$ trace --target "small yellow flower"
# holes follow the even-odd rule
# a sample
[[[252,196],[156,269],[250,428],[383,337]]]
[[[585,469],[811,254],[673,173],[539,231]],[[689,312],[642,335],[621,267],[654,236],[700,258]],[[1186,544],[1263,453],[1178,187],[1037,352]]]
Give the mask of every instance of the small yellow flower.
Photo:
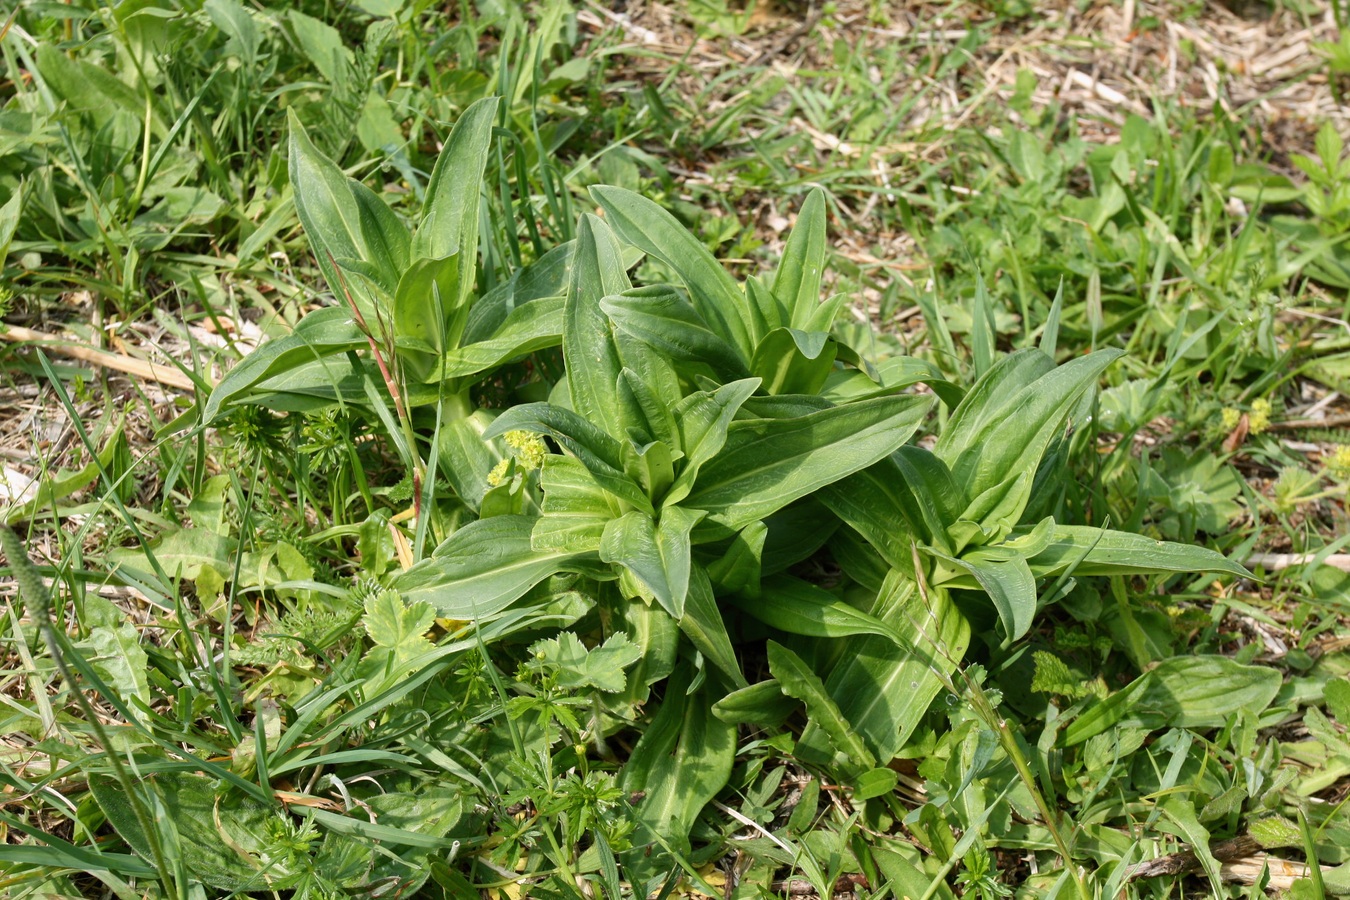
[[[1249,417],[1249,429],[1251,434],[1257,435],[1267,431],[1270,425],[1271,404],[1268,399],[1262,398],[1254,401]]]
[[[508,431],[504,436],[505,441],[525,469],[537,469],[541,467],[548,452],[547,447],[542,438],[535,434],[520,430]]]
[[[1239,410],[1231,407],[1224,407],[1221,413],[1221,422],[1223,430],[1230,432],[1238,426],[1241,418],[1241,414]]]
[[[500,460],[487,476],[487,482],[492,487],[499,486],[503,482],[511,462],[511,458],[507,457]]]
[[[1334,479],[1340,481],[1350,481],[1350,445],[1337,445],[1331,452],[1324,457],[1324,463],[1328,474]]]

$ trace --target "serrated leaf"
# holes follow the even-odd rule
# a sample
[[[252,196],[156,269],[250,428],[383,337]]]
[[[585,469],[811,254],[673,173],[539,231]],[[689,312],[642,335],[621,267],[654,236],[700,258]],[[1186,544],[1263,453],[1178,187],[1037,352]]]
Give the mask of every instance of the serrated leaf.
[[[367,635],[375,644],[391,648],[410,647],[414,654],[428,651],[432,644],[424,637],[434,623],[436,612],[428,603],[416,601],[407,605],[396,591],[382,591],[365,601],[362,623]]]
[[[601,645],[587,650],[576,635],[570,632],[564,632],[556,638],[538,641],[529,648],[531,668],[546,668],[554,673],[558,686],[571,689],[592,688],[609,693],[621,692],[626,685],[625,669],[642,657],[642,647],[632,643],[623,632],[614,633]]]
[[[152,698],[148,678],[149,664],[147,654],[140,644],[139,633],[122,611],[104,597],[92,592],[85,595],[83,624],[89,629],[88,639],[77,645],[79,649],[89,651],[88,660],[109,685],[120,693],[126,707],[144,724],[149,724],[149,708]],[[131,702],[132,698],[139,700],[139,704]]]

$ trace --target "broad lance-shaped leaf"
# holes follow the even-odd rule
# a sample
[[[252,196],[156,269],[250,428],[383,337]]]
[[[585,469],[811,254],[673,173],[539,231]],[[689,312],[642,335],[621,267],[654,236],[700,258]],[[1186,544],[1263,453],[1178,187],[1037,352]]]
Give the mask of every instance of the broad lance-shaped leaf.
[[[903,445],[916,430],[931,406],[931,398],[908,395],[878,398],[789,419],[764,419],[732,422],[723,451],[704,466],[684,506],[707,510],[713,520],[733,530],[762,519],[800,498],[871,465]]]
[[[392,585],[411,604],[422,601],[434,606],[441,617],[465,621],[478,620],[501,612],[549,576],[566,569],[575,554],[563,552],[539,552],[531,546],[531,531],[535,521],[532,517],[503,515],[476,521],[460,529],[436,549],[433,555],[397,576]]]
[[[917,383],[927,383],[944,403],[955,410],[966,396],[962,388],[947,380],[939,368],[931,363],[911,357],[893,357],[875,365],[875,378],[861,370],[837,369],[831,373],[821,391],[821,395],[836,405],[898,392]]]
[[[763,522],[754,522],[737,532],[723,557],[708,565],[708,573],[720,594],[742,594],[751,599],[757,598],[760,594],[763,573],[762,558],[769,527]]]
[[[944,551],[951,551],[947,530],[964,506],[964,499],[943,462],[924,448],[908,445],[861,472],[822,488],[819,496],[835,514],[866,538],[890,566],[907,570],[913,566],[911,541],[916,535],[920,544],[931,544]]]
[[[970,627],[943,588],[929,588],[926,601],[912,580],[893,570],[887,577],[871,610],[873,616],[902,634],[903,646],[887,638],[870,636],[849,640],[848,649],[826,678],[827,691],[882,765],[895,758],[920,722],[925,711],[950,678],[969,643]]]
[[[553,248],[535,261],[516,270],[507,278],[471,305],[462,342],[465,345],[489,340],[500,330],[511,312],[534,301],[551,297],[560,297],[566,295],[576,241],[570,241]]]
[[[934,452],[951,466],[959,455],[974,445],[979,436],[990,423],[1007,421],[1005,411],[1023,389],[1055,368],[1053,359],[1038,350],[1029,349],[1012,353],[998,361],[968,392],[951,417],[935,445]]]
[[[647,587],[666,611],[677,620],[682,619],[690,581],[691,555],[690,531],[705,515],[700,511],[674,507],[663,511],[659,522],[654,522],[650,515],[635,510],[607,523],[601,540],[600,557],[603,562],[623,565]]]
[[[221,379],[209,396],[202,412],[203,424],[212,425],[223,411],[232,404],[248,399],[250,389],[265,380],[325,356],[367,346],[367,339],[358,326],[351,311],[340,307],[328,307],[310,313],[301,320],[290,334],[266,342],[246,357]]]
[[[1032,572],[1039,578],[1055,576],[1067,571],[1080,576],[1164,573],[1224,572],[1241,577],[1252,577],[1245,568],[1210,549],[1192,545],[1161,541],[1136,534],[1084,526],[1056,525],[1048,546],[1029,559]]]
[[[960,558],[934,552],[933,555],[950,566],[968,572],[993,601],[1009,640],[1016,640],[1028,633],[1036,612],[1038,597],[1036,582],[1025,559],[1015,556],[997,557],[978,551],[964,553]]]
[[[644,865],[648,850],[661,861],[667,860],[659,845],[663,844],[681,856],[688,856],[690,831],[700,811],[727,784],[736,754],[736,728],[712,716],[711,682],[689,694],[693,668],[686,664],[679,667],[669,680],[661,707],[638,742],[621,774],[621,787],[629,794],[641,793],[642,799],[636,810],[637,829],[634,835],[635,851],[627,861],[630,872]],[[656,848],[643,847],[657,842]]]
[[[674,289],[668,286],[659,285],[634,289],[605,297],[599,305],[615,326],[675,361],[708,364],[723,378],[741,378],[750,374],[738,351],[713,329],[697,309]]]
[[[433,363],[431,355],[454,346],[462,329],[463,314],[457,315],[456,298],[462,273],[458,255],[437,259],[418,259],[411,264],[399,280],[393,299],[393,330],[397,347],[405,351],[404,360],[416,360],[418,370],[411,374],[423,378]],[[458,326],[452,329],[447,325],[452,318],[458,318]]]
[[[770,679],[734,691],[713,704],[712,711],[716,717],[730,724],[751,724],[771,726],[781,724],[799,706],[798,701],[784,694],[776,680]]]
[[[440,366],[427,379],[432,382],[475,375],[497,367],[511,360],[539,350],[558,345],[561,340],[563,297],[549,297],[528,302],[514,309],[493,336],[485,340],[451,349],[446,353]]]
[[[564,305],[563,352],[568,363],[566,372],[571,406],[578,414],[595,423],[613,437],[621,434],[616,386],[622,366],[611,332],[611,323],[601,309],[601,299],[608,295],[621,293],[631,288],[618,243],[608,225],[595,216],[583,215],[579,224],[571,276]]]
[[[820,679],[798,655],[771,639],[767,644],[767,655],[769,668],[783,693],[802,701],[806,706],[810,720],[828,735],[835,748],[846,756],[850,765],[868,769],[876,765],[875,758],[827,692]]]
[[[1126,687],[1090,708],[1066,729],[1062,739],[1066,746],[1072,746],[1117,726],[1153,729],[1168,727],[1193,728],[1220,728],[1240,710],[1257,716],[1273,702],[1282,684],[1280,671],[1267,667],[1242,665],[1226,657],[1210,655],[1172,658],[1164,661]]]
[[[765,391],[770,394],[816,394],[823,386],[833,370],[838,346],[825,332],[803,332],[795,329],[779,328],[769,332],[758,344],[750,367],[753,374],[762,379]]]
[[[624,366],[616,383],[617,393],[622,411],[621,417],[631,444],[637,441],[636,434],[642,434],[642,442],[660,442],[673,459],[678,456],[680,444],[675,418],[666,397],[661,396],[639,373]],[[678,396],[678,384],[671,395]]]
[[[375,311],[375,296],[360,284],[359,279],[339,274],[335,260],[350,259],[373,266],[374,279],[386,295],[393,296],[399,279],[409,262],[410,237],[400,220],[369,188],[348,178],[337,166],[314,147],[293,109],[289,115],[289,172],[296,210],[320,268],[331,290],[341,299],[344,283],[356,299],[363,300],[363,314],[372,318]]]
[[[864,635],[879,635],[902,646],[906,639],[901,633],[884,622],[853,607],[818,586],[788,575],[776,575],[764,580],[757,599],[733,595],[725,599],[752,617],[787,633],[820,638],[840,638]]]
[[[687,497],[696,482],[701,468],[718,454],[725,445],[730,424],[741,407],[759,386],[759,380],[751,378],[726,384],[711,392],[699,391],[684,397],[675,408],[673,417],[679,436],[679,445],[684,455],[683,462],[674,484],[663,500],[666,505],[678,503]]]
[[[1028,501],[1033,477],[1048,446],[1064,424],[1064,419],[1080,395],[1094,384],[1106,367],[1122,354],[1119,350],[1102,350],[1059,366],[1019,390],[1011,400],[1002,404],[998,416],[983,422],[960,453],[953,459],[940,439],[935,452],[950,466],[955,482],[961,485],[972,502],[961,517],[985,524],[1016,523]],[[978,392],[979,384],[961,405],[972,403]],[[1026,352],[1040,354],[1039,350]]]
[[[624,513],[616,497],[599,486],[585,466],[573,457],[550,455],[545,459],[540,476],[540,484],[543,495],[541,506],[542,515],[536,520],[531,537],[532,545],[538,551],[562,551],[576,553],[598,553],[606,525]]]
[[[624,240],[663,262],[678,273],[688,288],[694,304],[703,319],[734,347],[743,367],[747,364],[758,338],[751,326],[747,300],[735,282],[709,250],[669,213],[650,200],[633,192],[611,186],[596,186],[591,189],[592,197],[605,209],[607,220]]]
[[[436,436],[436,447],[442,472],[454,488],[457,496],[477,512],[484,497],[490,488],[488,476],[506,450],[501,444],[494,448],[490,442],[484,440],[483,434],[493,421],[494,411],[479,409],[467,416],[453,415],[444,420]]]
[[[688,592],[683,615],[679,622],[681,629],[700,652],[729,679],[735,687],[741,688],[747,685],[738,663],[707,572],[697,563],[691,567]]]
[[[413,250],[418,257],[437,259],[459,254],[460,259],[476,259],[477,253],[480,196],[498,98],[485,97],[470,105],[455,124],[438,158],[427,187],[426,200],[413,242]],[[456,298],[446,298],[447,306]]]
[[[785,324],[798,329],[807,329],[820,301],[820,288],[826,254],[827,235],[825,198],[822,190],[816,187],[807,196],[798,214],[797,220],[787,241],[772,284],[772,292],[786,307],[789,312],[787,320],[774,325]]]
[[[641,510],[651,513],[653,509],[650,499],[638,484],[624,472],[622,448],[618,441],[590,422],[570,410],[546,403],[529,403],[513,407],[497,418],[483,437],[492,439],[512,430],[522,430],[548,435],[587,467],[597,484]]]

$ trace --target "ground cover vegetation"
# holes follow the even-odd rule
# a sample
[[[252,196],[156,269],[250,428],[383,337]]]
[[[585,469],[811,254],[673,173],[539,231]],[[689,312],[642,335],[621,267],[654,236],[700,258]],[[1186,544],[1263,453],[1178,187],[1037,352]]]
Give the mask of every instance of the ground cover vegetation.
[[[570,3],[127,1],[17,4],[3,25],[0,145],[3,640],[0,889],[14,897],[1000,897],[1329,896],[1350,893],[1350,605],[1345,501],[1350,483],[1350,321],[1342,11],[1317,4],[952,4]]]

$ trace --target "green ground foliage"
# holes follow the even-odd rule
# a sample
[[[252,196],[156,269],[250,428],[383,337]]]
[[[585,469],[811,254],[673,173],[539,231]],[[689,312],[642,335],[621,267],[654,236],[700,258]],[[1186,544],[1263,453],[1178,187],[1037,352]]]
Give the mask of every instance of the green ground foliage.
[[[1035,24],[1012,2],[927,9],[881,44],[836,36],[897,25],[886,5],[675,3],[687,53],[647,40],[622,10],[575,2],[24,1],[11,11],[0,42],[0,243],[5,321],[58,339],[4,347],[5,455],[0,892],[15,898],[803,897],[1312,897],[1350,893],[1350,578],[1344,570],[1350,449],[1337,392],[1350,390],[1350,159],[1334,124],[1311,122],[1303,144],[1271,148],[1240,104],[1188,105],[1159,97],[1106,130],[1085,130],[1028,67],[992,99],[980,82],[985,43]],[[73,343],[156,360],[188,390],[134,382],[68,350]],[[774,62],[785,45],[753,28],[765,8],[806,19],[794,68]],[[1321,44],[1304,76],[1341,91],[1345,39]],[[745,38],[771,50],[709,75],[699,60]],[[1326,12],[1305,3],[1262,11],[1310,23]],[[950,83],[960,102],[942,117],[930,109]],[[1165,15],[1194,24],[1203,11],[1175,5]]]

